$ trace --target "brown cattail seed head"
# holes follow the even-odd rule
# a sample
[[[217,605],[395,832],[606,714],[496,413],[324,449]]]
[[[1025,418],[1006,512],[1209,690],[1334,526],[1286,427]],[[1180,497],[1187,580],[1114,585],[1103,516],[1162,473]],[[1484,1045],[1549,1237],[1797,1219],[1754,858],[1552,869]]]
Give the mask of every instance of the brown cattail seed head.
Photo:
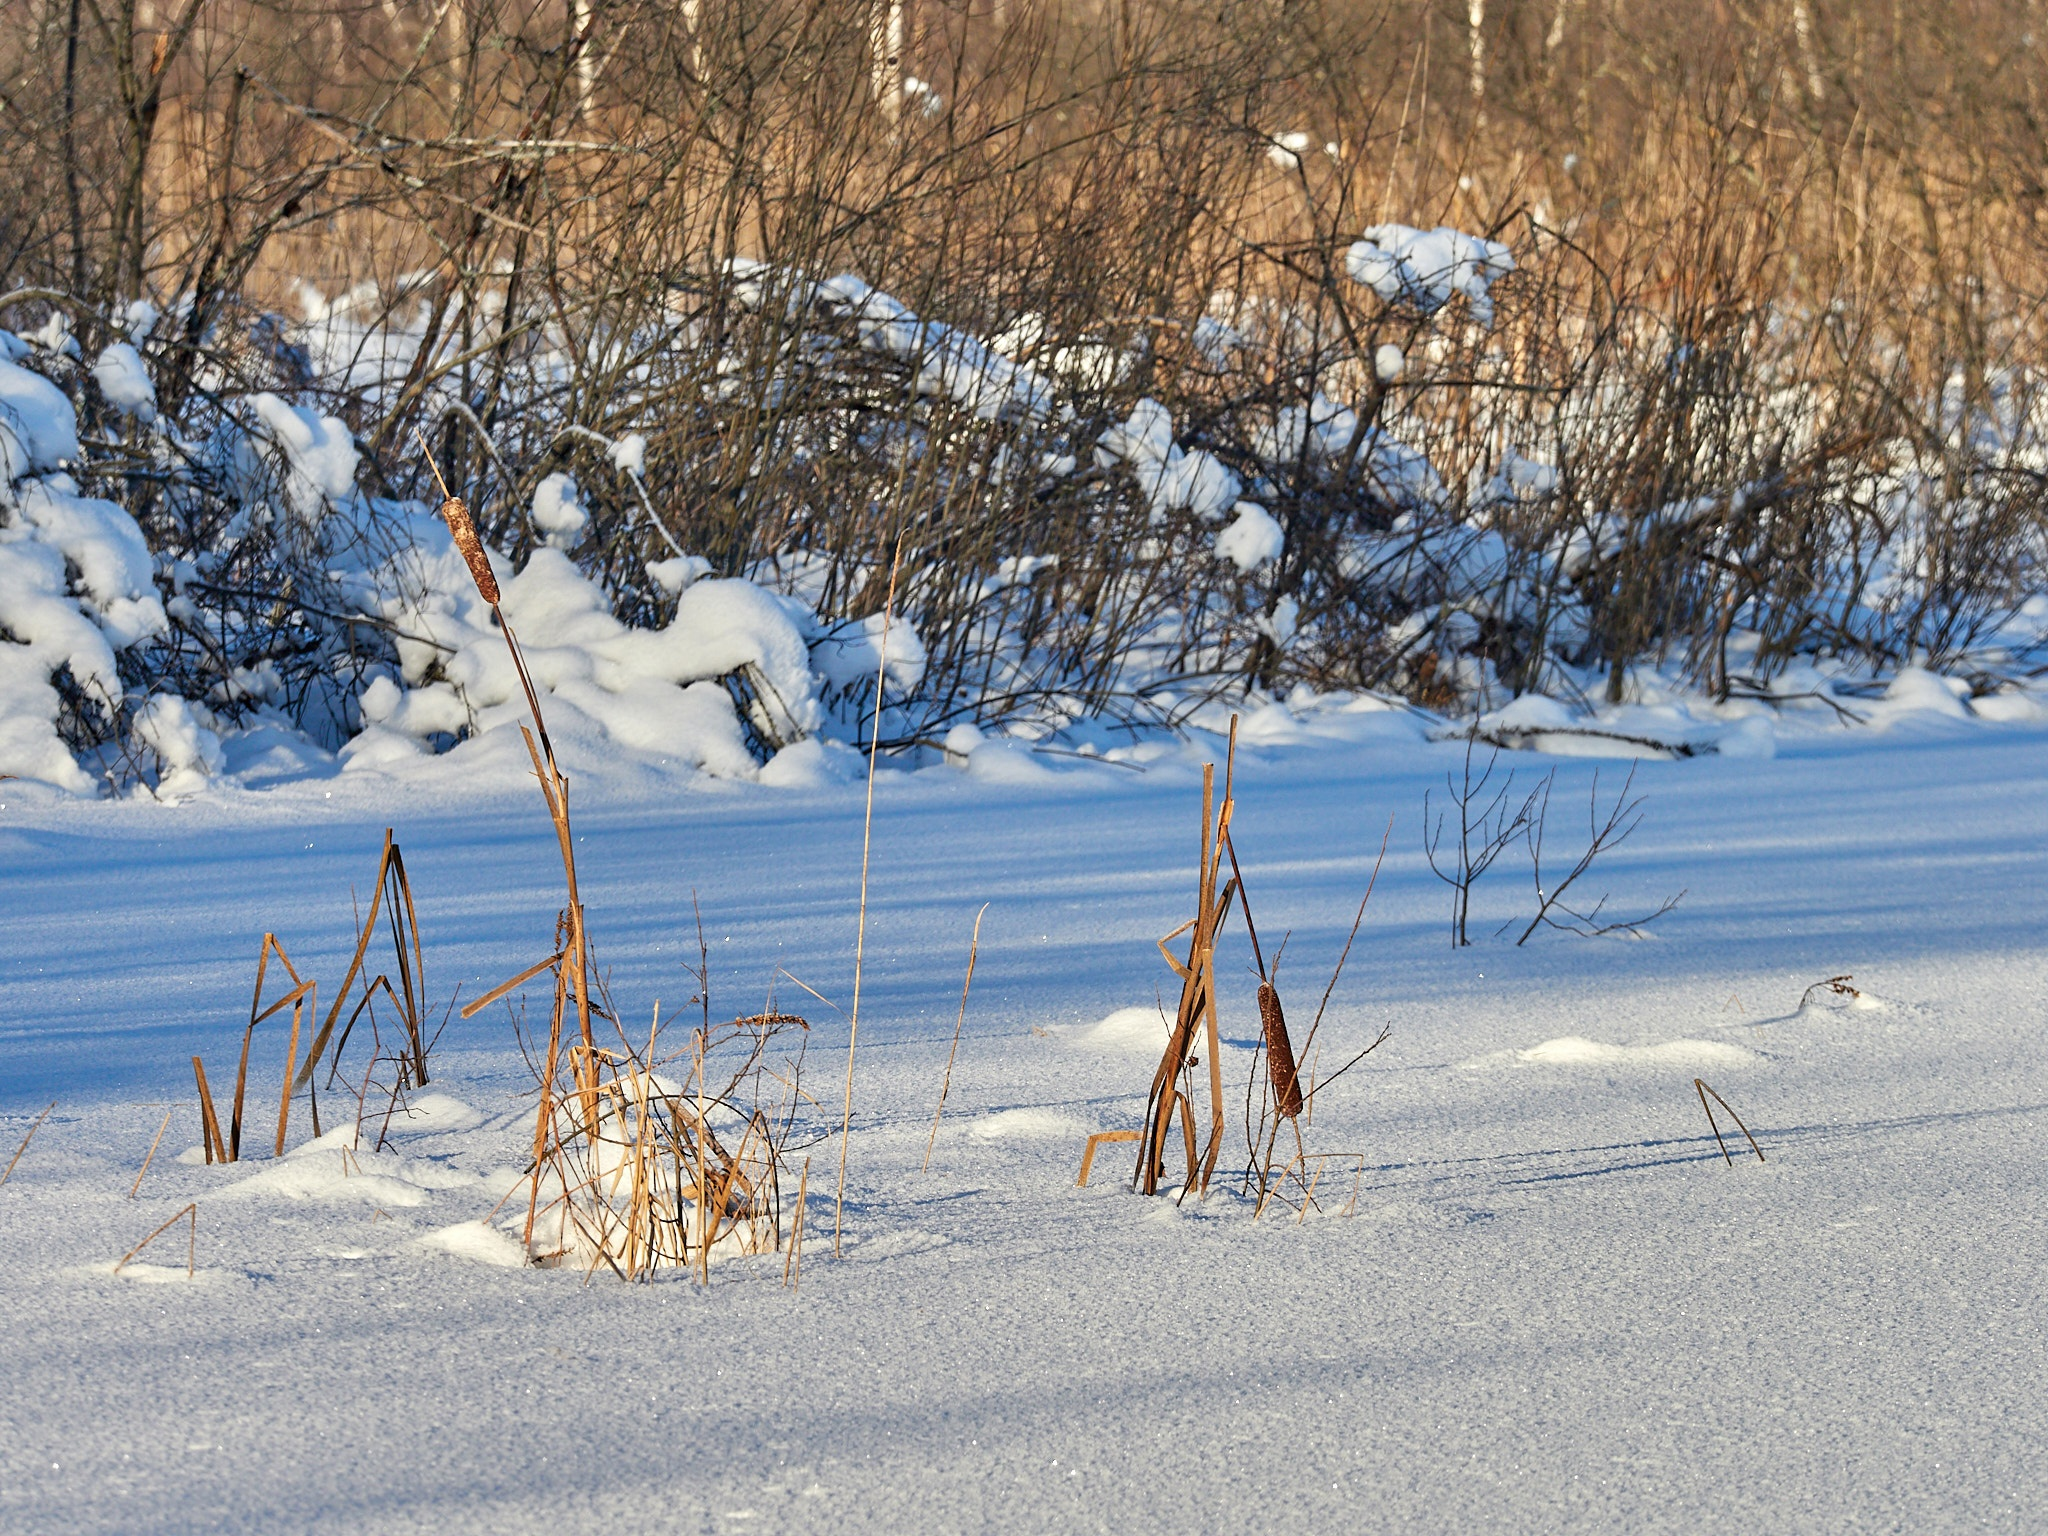
[[[455,544],[468,566],[479,592],[490,605],[496,607],[500,601],[500,590],[468,510],[460,498],[450,496],[442,505],[441,512],[448,526]]]
[[[1294,1054],[1276,989],[1268,982],[1259,985],[1258,998],[1268,1054],[1268,1072],[1277,1109],[1283,1117],[1292,1118],[1299,1115],[1304,1106]]]

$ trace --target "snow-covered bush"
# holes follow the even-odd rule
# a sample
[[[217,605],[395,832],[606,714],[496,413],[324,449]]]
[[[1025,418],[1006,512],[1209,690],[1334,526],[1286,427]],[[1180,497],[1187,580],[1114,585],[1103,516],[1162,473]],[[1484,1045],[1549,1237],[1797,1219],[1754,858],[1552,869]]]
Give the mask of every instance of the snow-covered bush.
[[[127,696],[117,656],[162,633],[166,612],[153,583],[150,551],[133,518],[115,503],[81,495],[70,470],[82,458],[70,401],[53,384],[13,361],[0,360],[0,586],[0,771],[84,791],[94,782],[76,759],[79,749],[110,746],[118,756]],[[7,336],[16,357],[26,350]]]

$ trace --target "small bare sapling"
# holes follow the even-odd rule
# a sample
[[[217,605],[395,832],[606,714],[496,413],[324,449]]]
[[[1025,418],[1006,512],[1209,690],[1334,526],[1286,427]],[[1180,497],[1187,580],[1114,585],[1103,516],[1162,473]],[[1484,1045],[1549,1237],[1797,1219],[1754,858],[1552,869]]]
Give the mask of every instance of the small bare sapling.
[[[1562,878],[1546,888],[1543,867],[1544,844],[1555,770],[1545,775],[1523,810],[1520,829],[1529,853],[1537,903],[1536,913],[1517,938],[1518,948],[1542,926],[1590,937],[1622,932],[1634,934],[1675,908],[1687,893],[1682,889],[1645,916],[1617,919],[1606,914],[1607,896],[1604,892],[1590,909],[1580,910],[1568,904],[1565,897],[1601,856],[1624,842],[1641,823],[1643,796],[1630,797],[1635,769],[1632,764],[1623,787],[1603,816],[1600,809],[1599,775],[1596,769],[1589,795],[1587,844]]]
[[[1472,887],[1524,831],[1537,802],[1536,792],[1514,805],[1511,798],[1515,775],[1512,770],[1493,788],[1500,752],[1498,745],[1491,746],[1487,760],[1475,778],[1474,755],[1479,737],[1475,728],[1467,733],[1461,775],[1446,774],[1448,800],[1457,817],[1454,826],[1446,827],[1448,812],[1434,810],[1430,792],[1424,792],[1424,850],[1433,873],[1452,888],[1451,941],[1454,948],[1469,946],[1468,927]]]

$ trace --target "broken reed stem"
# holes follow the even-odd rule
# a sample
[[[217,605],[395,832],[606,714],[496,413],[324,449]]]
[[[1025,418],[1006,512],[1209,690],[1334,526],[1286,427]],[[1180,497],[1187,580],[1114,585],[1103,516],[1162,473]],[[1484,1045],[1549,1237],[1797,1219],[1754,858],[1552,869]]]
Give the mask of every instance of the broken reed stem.
[[[977,914],[970,946],[970,954],[955,1031],[942,1084],[942,1089],[937,1106],[922,1171],[928,1171],[937,1131],[950,1086],[950,1078],[956,1056],[977,957],[979,930],[989,904],[985,902]]]
[[[1239,886],[1234,878],[1217,890],[1234,810],[1234,759],[1238,722],[1232,715],[1221,806],[1216,805],[1214,764],[1204,764],[1202,812],[1198,844],[1197,914],[1158,942],[1164,961],[1183,982],[1183,992],[1165,1050],[1148,1093],[1146,1128],[1134,1181],[1145,1195],[1157,1194],[1176,1100],[1181,1104],[1188,1147],[1188,1172],[1181,1185],[1181,1200],[1191,1191],[1206,1196],[1224,1128],[1221,1069],[1215,994],[1214,951],[1218,934]],[[1194,1152],[1191,1102],[1172,1085],[1185,1074],[1190,1096],[1194,1090],[1191,1060],[1198,1028],[1206,1033],[1211,1114],[1207,1147],[1198,1164]],[[1191,930],[1190,947],[1185,965],[1167,947],[1175,937]]]
[[[1319,1159],[1316,1171],[1305,1189],[1303,1203],[1297,1219],[1297,1225],[1304,1224],[1309,1208],[1314,1204],[1313,1197],[1314,1191],[1327,1167],[1327,1159]]]
[[[128,1198],[134,1199],[167,1129],[174,1110],[167,1110],[163,1120],[132,1186]]]
[[[297,1020],[312,983],[300,978],[275,934],[266,932],[259,950],[259,967],[240,1059],[225,1162],[238,1162],[248,1073],[248,1066],[254,1030],[258,1025],[286,1006],[294,1007],[295,1029],[293,1051],[295,1057]],[[294,984],[294,990],[266,1008],[261,1006],[269,956],[274,951]],[[288,1063],[285,1085],[285,1101],[287,1105],[292,1084]],[[279,1133],[279,1156],[282,1150],[283,1115],[281,1110]]]
[[[1695,1087],[1718,1145],[1727,1163],[1732,1167],[1732,1160],[1707,1100],[1709,1095],[1729,1113],[1743,1133],[1760,1162],[1767,1161],[1760,1148],[1740,1117],[1720,1094],[1701,1079],[1695,1078]]]
[[[188,1280],[194,1276],[196,1265],[196,1202],[191,1202],[173,1215],[150,1233],[118,1261],[112,1272],[116,1275],[158,1236],[182,1219],[189,1216],[191,1220],[191,1231],[188,1246]]]
[[[834,1259],[840,1257],[844,1193],[863,969],[865,928],[870,864],[873,804],[888,644],[893,614],[893,602],[900,565],[902,534],[898,532],[886,597],[879,651],[876,692],[872,722],[863,835],[863,851],[849,1043],[834,1225]]]
[[[0,1185],[4,1185],[10,1177],[37,1131],[43,1122],[54,1109],[54,1099],[37,1118],[10,1161],[4,1173],[0,1173]]]

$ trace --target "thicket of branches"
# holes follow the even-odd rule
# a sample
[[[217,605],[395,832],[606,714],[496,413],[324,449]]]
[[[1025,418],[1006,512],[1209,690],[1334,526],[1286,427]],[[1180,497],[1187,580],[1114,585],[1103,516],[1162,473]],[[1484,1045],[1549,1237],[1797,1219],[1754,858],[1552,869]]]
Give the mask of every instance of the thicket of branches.
[[[569,469],[594,515],[572,553],[629,622],[658,623],[672,598],[646,567],[681,551],[804,595],[827,622],[875,614],[900,548],[899,603],[929,643],[932,663],[890,733],[928,741],[954,719],[1162,716],[1208,688],[1375,688],[1455,707],[1531,689],[1624,698],[1632,666],[1659,662],[1723,697],[1814,656],[1953,669],[1991,690],[2034,665],[2007,622],[2043,583],[2042,301],[2048,294],[2042,47],[2013,6],[1814,0],[1738,5],[1309,0],[1223,5],[986,0],[854,6],[809,0],[333,0],[41,0],[0,41],[0,324],[44,340],[31,362],[79,400],[86,487],[134,511],[176,596],[173,634],[122,663],[226,710],[279,701],[330,734],[349,729],[353,682],[388,653],[380,621],[334,575],[335,542],[377,538],[376,522],[266,516],[287,490],[236,438],[265,390],[339,416],[356,438],[367,497],[434,497],[418,433],[515,560],[542,539],[528,512],[541,477]],[[1208,452],[1284,531],[1278,556],[1247,569],[1214,554],[1215,508],[1173,505],[1099,441],[1148,398],[1163,406],[1178,450]],[[1490,235],[1516,255],[1492,305],[1382,295],[1346,271],[1349,243],[1384,222]],[[125,336],[155,376],[159,418],[145,429],[101,399],[86,364]],[[850,272],[929,323],[878,336],[876,303],[817,283]],[[958,384],[994,356],[1033,370],[1005,395]]]

